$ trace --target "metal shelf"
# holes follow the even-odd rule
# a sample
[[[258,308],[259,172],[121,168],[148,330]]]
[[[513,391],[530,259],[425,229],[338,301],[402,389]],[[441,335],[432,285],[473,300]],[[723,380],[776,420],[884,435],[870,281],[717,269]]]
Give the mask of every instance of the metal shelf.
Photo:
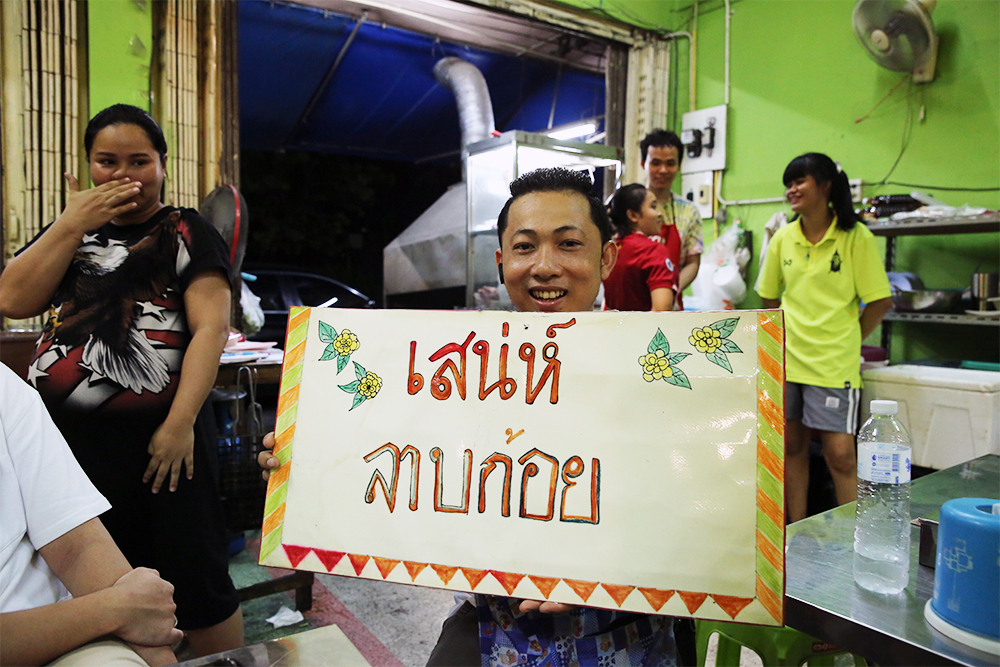
[[[920,313],[891,311],[884,316],[884,321],[949,324],[976,325],[1000,327],[1000,317],[981,316],[964,313]]]
[[[991,212],[973,216],[963,216],[912,218],[881,221],[869,224],[868,229],[876,236],[929,235],[944,234],[1000,232],[1000,213]]]
[[[894,270],[896,252],[895,237],[911,235],[937,235],[1000,232],[1000,213],[992,211],[974,216],[959,216],[912,218],[897,220],[886,220],[870,224],[868,228],[874,235],[886,237],[886,249],[885,266],[887,271]],[[890,311],[883,319],[882,336],[882,346],[890,353],[892,322],[929,323],[956,325],[976,325],[996,328],[1000,326],[1000,319],[963,313],[915,313]]]

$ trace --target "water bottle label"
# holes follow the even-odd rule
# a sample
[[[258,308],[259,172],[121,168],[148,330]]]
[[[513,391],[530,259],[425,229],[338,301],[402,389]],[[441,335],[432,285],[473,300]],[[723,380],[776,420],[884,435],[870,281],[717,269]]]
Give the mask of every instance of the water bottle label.
[[[909,483],[911,479],[911,470],[910,449],[883,443],[862,442],[858,444],[858,478],[869,482],[887,484],[900,484]]]

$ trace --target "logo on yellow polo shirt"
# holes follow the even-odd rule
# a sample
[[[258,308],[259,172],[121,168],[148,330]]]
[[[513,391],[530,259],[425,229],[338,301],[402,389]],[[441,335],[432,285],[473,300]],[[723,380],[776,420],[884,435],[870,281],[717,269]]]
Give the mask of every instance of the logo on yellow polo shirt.
[[[838,251],[835,251],[834,255],[832,256],[830,268],[831,272],[839,272],[841,268],[841,259]]]

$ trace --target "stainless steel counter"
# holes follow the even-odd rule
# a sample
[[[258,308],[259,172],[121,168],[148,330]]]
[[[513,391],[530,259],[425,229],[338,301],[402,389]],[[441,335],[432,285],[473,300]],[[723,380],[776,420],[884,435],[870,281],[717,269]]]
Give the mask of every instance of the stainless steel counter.
[[[959,644],[930,627],[924,619],[924,605],[933,595],[934,569],[918,565],[919,529],[911,528],[910,580],[906,589],[897,596],[882,596],[863,589],[853,580],[853,536],[856,504],[852,503],[789,525],[786,534],[786,624],[882,665],[998,665],[997,657]],[[937,520],[941,505],[949,499],[964,497],[997,498],[1000,493],[1000,456],[989,455],[934,473],[913,481],[911,491],[911,516]]]

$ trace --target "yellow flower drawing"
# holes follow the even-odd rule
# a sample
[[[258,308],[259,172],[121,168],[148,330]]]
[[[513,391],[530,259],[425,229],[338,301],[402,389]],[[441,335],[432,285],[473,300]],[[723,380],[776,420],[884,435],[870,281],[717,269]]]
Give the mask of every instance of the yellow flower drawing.
[[[348,329],[343,329],[339,334],[334,327],[320,320],[318,326],[318,333],[320,341],[326,344],[319,361],[325,361],[336,359],[338,374],[345,368],[352,354],[360,348],[360,341],[357,335]]]
[[[689,343],[699,352],[705,355],[708,361],[732,373],[733,369],[728,357],[729,353],[743,353],[740,348],[730,337],[739,324],[739,317],[734,317],[716,321],[703,327],[697,327],[693,329],[688,339]]]
[[[357,362],[353,362],[355,373],[357,379],[353,382],[346,385],[337,385],[340,389],[354,395],[353,401],[350,410],[354,409],[369,399],[374,399],[379,392],[383,383],[381,378],[375,373],[367,370]]]
[[[685,353],[671,352],[669,342],[659,328],[646,348],[647,352],[638,358],[639,364],[642,368],[642,377],[648,384],[660,379],[674,386],[691,389],[691,385],[686,373],[677,365],[691,354]]]
[[[643,379],[648,382],[668,378],[673,376],[673,369],[666,355],[663,350],[658,349],[653,353],[648,353],[641,356],[638,359],[639,364],[643,367]]]
[[[382,380],[378,375],[368,370],[366,375],[360,380],[356,392],[368,399],[374,398],[378,393],[382,385]]]
[[[710,326],[692,329],[692,334],[689,338],[689,343],[693,345],[698,351],[707,354],[712,354],[722,346],[722,332]]]
[[[334,349],[340,356],[349,356],[361,346],[357,336],[348,329],[343,329],[333,342]]]

